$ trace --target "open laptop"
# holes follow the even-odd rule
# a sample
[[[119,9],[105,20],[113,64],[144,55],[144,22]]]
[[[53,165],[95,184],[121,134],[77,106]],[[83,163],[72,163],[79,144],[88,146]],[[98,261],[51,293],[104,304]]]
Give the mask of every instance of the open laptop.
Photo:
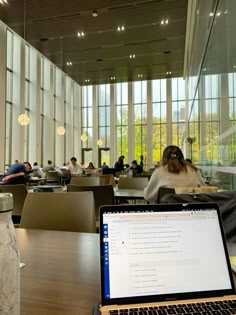
[[[194,314],[199,315],[236,314],[236,296],[224,234],[219,210],[217,204],[202,204],[132,205],[106,206],[100,207],[100,221],[101,227],[100,231],[101,259],[101,300],[100,311],[102,315],[130,314],[135,315],[143,315]]]

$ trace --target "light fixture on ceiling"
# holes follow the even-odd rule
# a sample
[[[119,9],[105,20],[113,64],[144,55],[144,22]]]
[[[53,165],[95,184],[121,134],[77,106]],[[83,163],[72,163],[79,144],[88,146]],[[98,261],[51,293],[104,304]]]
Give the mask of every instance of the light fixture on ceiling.
[[[136,57],[135,54],[131,54],[129,57],[130,59],[134,59]]]
[[[221,11],[219,11],[219,13],[218,11],[216,15],[219,16],[221,15]]]
[[[103,145],[103,143],[102,139],[98,139],[97,142],[97,143],[99,146]]]
[[[20,116],[19,114],[18,120],[19,124],[23,126],[24,126],[28,125],[30,120],[27,114],[21,114]]]
[[[98,15],[98,13],[95,9],[93,12],[92,10],[92,15],[93,17],[97,17]]]
[[[6,0],[0,0],[0,4],[4,4],[2,5],[7,4],[8,4],[8,1]]]
[[[124,25],[120,25],[122,26],[118,26],[117,29],[118,32],[122,31],[126,30],[125,29]]]
[[[211,12],[210,11],[209,16],[213,17],[211,16],[214,16],[214,14],[215,13]]]
[[[115,80],[117,78],[115,77],[111,77],[111,80]]]
[[[57,134],[60,135],[64,135],[65,133],[65,128],[63,126],[59,126],[57,129]]]
[[[82,134],[80,138],[82,142],[86,142],[88,138],[86,134]]]
[[[168,19],[164,19],[161,21],[161,25],[166,25],[170,22],[169,21]]]
[[[234,65],[233,67],[235,70],[236,66],[236,65]]]
[[[226,14],[228,13],[228,10],[227,10],[223,13]]]
[[[68,67],[69,66],[72,66],[72,61],[71,63],[70,61],[66,63]]]
[[[82,30],[81,32],[77,32],[77,36],[80,37],[84,37],[85,35],[85,34]]]
[[[90,79],[85,79],[85,81],[84,79],[85,83],[89,83],[90,81]]]
[[[171,71],[167,71],[166,74],[167,75],[171,75],[172,72]]]
[[[138,74],[138,77],[141,78],[144,76],[142,74]]]

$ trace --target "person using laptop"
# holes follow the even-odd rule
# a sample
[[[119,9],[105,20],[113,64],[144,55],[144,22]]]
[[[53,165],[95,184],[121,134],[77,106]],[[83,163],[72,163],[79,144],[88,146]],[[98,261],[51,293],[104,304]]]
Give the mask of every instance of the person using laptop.
[[[197,187],[205,185],[204,181],[201,175],[199,170],[192,164],[186,161],[180,148],[174,145],[169,145],[171,146],[166,147],[163,153],[162,161],[162,165],[154,171],[147,186],[144,190],[144,198],[151,203],[155,203],[158,198],[158,192],[160,187],[174,188],[177,187],[186,187],[190,186],[193,187]]]

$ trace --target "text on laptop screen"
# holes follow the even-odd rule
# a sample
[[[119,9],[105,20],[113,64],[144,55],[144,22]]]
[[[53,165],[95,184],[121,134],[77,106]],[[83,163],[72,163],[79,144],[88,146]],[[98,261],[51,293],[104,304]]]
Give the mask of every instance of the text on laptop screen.
[[[104,289],[105,299],[179,293],[231,289],[231,285],[219,223],[217,211],[213,208],[206,210],[191,210],[163,212],[147,211],[139,212],[103,213],[103,249],[104,259],[103,263],[104,273]]]

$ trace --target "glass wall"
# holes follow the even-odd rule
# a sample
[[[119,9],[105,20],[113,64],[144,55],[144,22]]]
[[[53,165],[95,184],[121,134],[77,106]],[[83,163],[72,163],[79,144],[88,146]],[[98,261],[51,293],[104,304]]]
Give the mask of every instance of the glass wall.
[[[199,69],[194,72],[188,71],[187,81],[189,100],[189,121],[188,136],[194,138],[193,157],[194,162],[199,161],[203,173],[209,180],[213,184],[225,189],[236,189],[236,181],[235,176],[236,172],[235,165],[236,156],[235,151],[236,136],[235,113],[235,79],[236,63],[235,50],[236,40],[234,35],[234,31],[236,24],[234,17],[236,10],[236,2],[232,0],[209,1],[210,7],[206,5],[206,1],[200,0],[198,4],[199,19],[202,19],[204,25],[208,25],[203,36],[205,45],[200,57]],[[200,26],[196,21],[195,26],[195,34],[200,32]],[[193,81],[198,83],[193,90]],[[193,69],[190,63],[189,70]],[[197,43],[197,35],[195,40]]]

